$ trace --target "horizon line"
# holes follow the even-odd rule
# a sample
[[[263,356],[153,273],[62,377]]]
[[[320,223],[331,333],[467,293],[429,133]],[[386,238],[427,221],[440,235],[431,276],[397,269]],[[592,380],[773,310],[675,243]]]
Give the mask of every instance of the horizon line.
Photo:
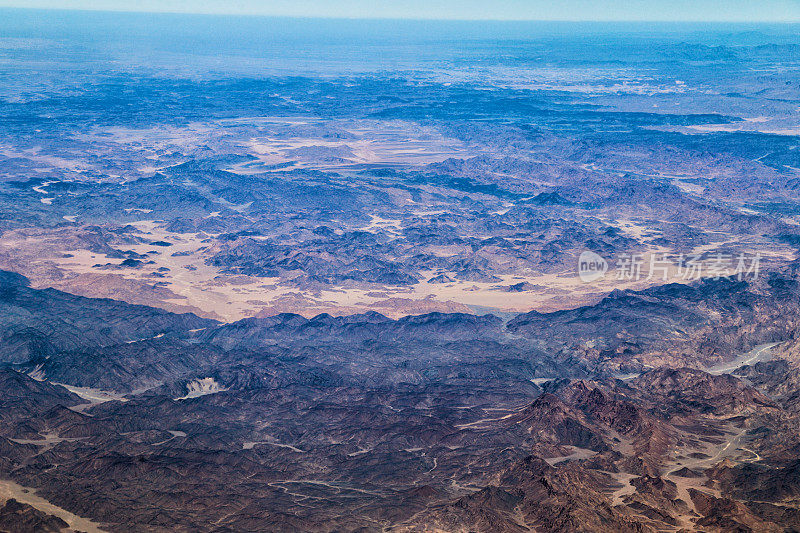
[[[211,17],[238,17],[301,20],[360,21],[449,22],[498,23],[535,23],[540,22],[585,24],[589,23],[608,24],[720,24],[743,25],[766,24],[788,25],[800,24],[800,18],[788,20],[764,19],[759,20],[717,19],[575,19],[549,18],[530,19],[500,18],[448,18],[426,17],[386,17],[374,16],[352,17],[335,17],[320,15],[299,15],[233,12],[186,11],[176,10],[148,10],[110,9],[35,7],[0,5],[0,10],[60,12],[73,13],[98,13],[128,15],[177,15]]]

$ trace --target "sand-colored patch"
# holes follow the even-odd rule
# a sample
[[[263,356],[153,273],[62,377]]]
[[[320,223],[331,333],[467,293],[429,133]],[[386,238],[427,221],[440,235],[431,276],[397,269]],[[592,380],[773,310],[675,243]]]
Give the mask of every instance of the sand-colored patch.
[[[475,154],[460,141],[443,136],[435,129],[400,120],[375,121],[369,120],[336,122],[338,127],[350,134],[351,138],[340,140],[329,140],[324,138],[300,136],[290,137],[258,137],[250,141],[249,148],[258,159],[259,165],[249,161],[232,166],[229,170],[242,174],[262,172],[274,165],[282,165],[280,169],[315,167],[338,167],[356,164],[405,165],[419,165],[443,161],[452,157],[469,157]],[[282,117],[274,117],[272,122],[312,125],[319,123],[316,119],[297,117],[293,120]],[[287,167],[286,162],[294,162]]]
[[[83,531],[87,533],[101,533],[105,530],[100,529],[98,524],[86,518],[80,517],[70,512],[51,503],[45,499],[37,495],[35,489],[26,488],[10,480],[0,480],[0,500],[4,501],[12,498],[18,501],[29,505],[43,512],[60,518],[69,524],[70,528],[76,531]]]
[[[51,287],[86,296],[105,297],[182,312],[191,311],[203,316],[231,321],[252,316],[267,316],[289,311],[310,317],[322,313],[342,315],[373,311],[392,317],[433,312],[479,312],[516,313],[534,310],[547,312],[594,304],[615,289],[639,289],[670,282],[686,283],[697,279],[673,263],[665,264],[657,257],[670,251],[663,247],[651,245],[642,251],[638,272],[624,272],[618,258],[609,257],[610,269],[603,278],[587,283],[578,278],[577,265],[548,273],[525,270],[511,274],[495,274],[497,281],[471,281],[458,279],[455,272],[421,271],[422,281],[412,286],[386,286],[348,281],[339,286],[318,286],[302,289],[292,282],[291,276],[266,278],[226,273],[206,262],[214,252],[214,236],[202,233],[178,233],[166,231],[162,221],[142,220],[131,223],[138,231],[129,235],[125,243],[114,245],[115,249],[136,254],[137,262],[132,266],[123,265],[123,260],[89,248],[89,242],[80,237],[81,226],[10,231],[0,237],[0,267],[19,272],[31,278],[34,287]],[[742,249],[760,251],[764,265],[770,261],[784,261],[793,257],[791,249],[785,246],[763,242],[742,242],[740,238],[720,235],[717,242],[697,247],[689,253]],[[646,246],[659,233],[635,220],[622,220],[615,223],[617,227]],[[391,234],[401,230],[401,221],[372,215],[370,223],[361,229]],[[427,251],[445,257],[464,252],[458,246],[426,247]],[[427,282],[442,275],[451,280],[444,283]],[[524,283],[521,291],[510,287]],[[703,276],[714,276],[712,272],[702,271]]]

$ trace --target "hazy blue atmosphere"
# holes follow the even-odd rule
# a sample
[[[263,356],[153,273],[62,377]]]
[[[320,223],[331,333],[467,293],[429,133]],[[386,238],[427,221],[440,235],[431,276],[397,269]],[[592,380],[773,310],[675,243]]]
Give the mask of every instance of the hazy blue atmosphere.
[[[800,20],[800,3],[796,0],[767,0],[756,2],[745,0],[679,0],[667,2],[656,0],[631,0],[622,2],[611,0],[568,0],[557,2],[538,0],[502,0],[490,2],[482,0],[442,0],[438,1],[412,0],[402,2],[351,0],[332,2],[324,0],[277,0],[266,2],[255,0],[241,0],[233,2],[217,2],[209,0],[145,0],[134,2],[119,0],[31,0],[24,2],[17,0],[2,0],[0,7],[16,7],[58,9],[70,9],[228,14],[250,14],[303,17],[448,19],[487,20],[564,20],[581,21],[592,20],[643,21],[796,21]]]

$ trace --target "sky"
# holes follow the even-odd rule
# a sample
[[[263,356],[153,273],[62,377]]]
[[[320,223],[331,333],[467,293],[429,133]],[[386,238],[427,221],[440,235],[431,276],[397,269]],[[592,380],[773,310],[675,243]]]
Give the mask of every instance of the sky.
[[[714,21],[737,22],[800,22],[800,0],[390,0],[225,0],[4,0],[0,0],[0,7],[162,12],[340,18],[383,18],[473,20],[554,20],[577,21]]]

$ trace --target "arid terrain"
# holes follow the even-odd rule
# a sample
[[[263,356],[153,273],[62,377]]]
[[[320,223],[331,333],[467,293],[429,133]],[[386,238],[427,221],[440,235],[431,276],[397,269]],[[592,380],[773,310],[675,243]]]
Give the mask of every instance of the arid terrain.
[[[800,531],[800,39],[794,25],[691,26],[492,25],[378,35],[354,22],[196,17],[184,28],[180,16],[19,11],[0,22],[0,531],[239,532],[500,532]]]

